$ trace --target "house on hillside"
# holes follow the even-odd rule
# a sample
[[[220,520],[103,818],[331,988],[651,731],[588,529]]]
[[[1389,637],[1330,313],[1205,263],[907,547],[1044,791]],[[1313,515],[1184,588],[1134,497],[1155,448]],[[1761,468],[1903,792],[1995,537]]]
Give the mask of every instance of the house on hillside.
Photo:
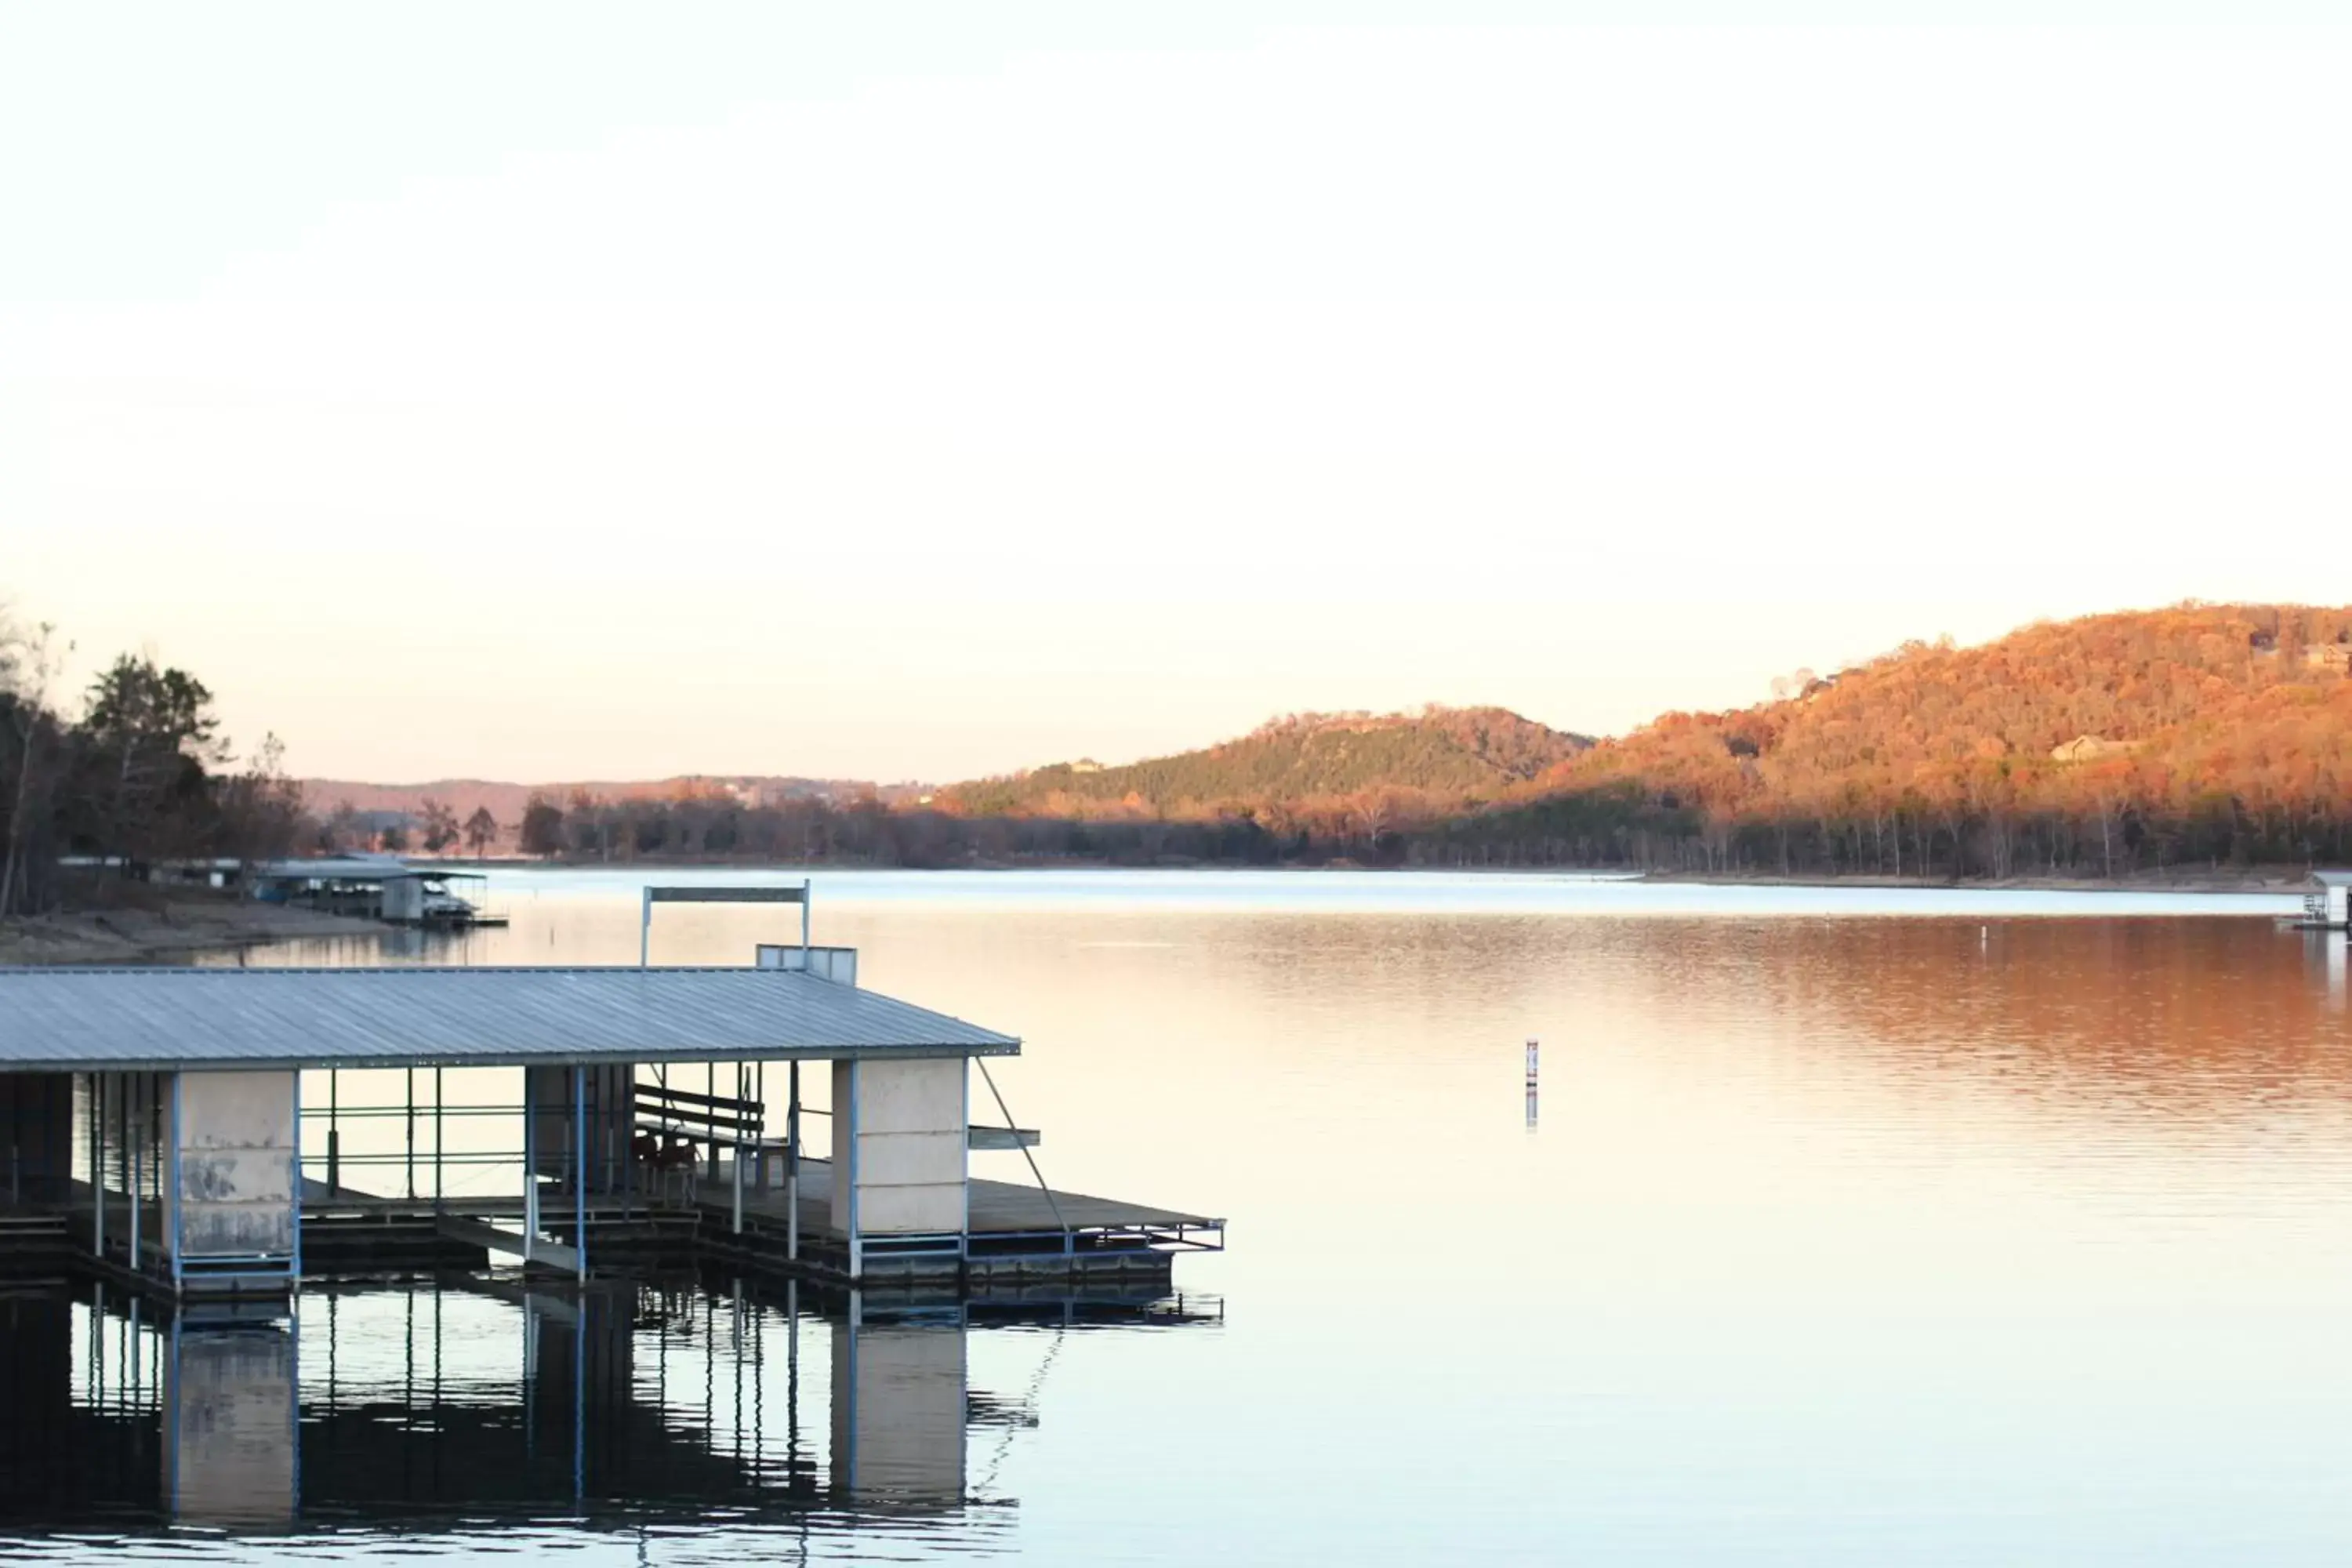
[[[2050,753],[2052,760],[2063,763],[2079,763],[2132,752],[2137,749],[2138,742],[2110,740],[2088,734],[2083,734],[2054,748]]]
[[[2304,662],[2307,668],[2331,670],[2340,673],[2352,673],[2352,644],[2340,641],[2309,647],[2305,650]]]

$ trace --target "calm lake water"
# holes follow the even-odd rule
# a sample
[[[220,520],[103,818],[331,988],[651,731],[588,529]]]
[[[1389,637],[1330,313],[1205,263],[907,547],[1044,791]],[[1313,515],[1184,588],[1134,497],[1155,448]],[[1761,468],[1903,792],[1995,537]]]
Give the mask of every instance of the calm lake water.
[[[858,947],[866,984],[1024,1037],[998,1077],[1055,1185],[1227,1216],[1231,1251],[1177,1262],[1175,1298],[1069,1310],[847,1318],[837,1305],[709,1276],[549,1304],[503,1285],[306,1292],[297,1329],[180,1346],[118,1312],[35,1287],[0,1297],[0,1557],[261,1563],[423,1555],[488,1562],[541,1551],[586,1564],[1024,1558],[1042,1563],[2322,1563],[2352,1551],[2352,1054],[2342,941],[2275,929],[2293,900],[1653,887],[1523,877],[1253,874],[817,874],[815,938]],[[252,962],[635,962],[638,877],[517,872],[492,883],[512,927],[443,942],[401,937],[257,955]],[[299,1415],[293,1510],[200,1442],[221,1391]],[[673,906],[656,914],[655,962],[742,962],[753,942],[797,935],[789,910]],[[213,1488],[204,1518],[163,1519],[166,1465]],[[1522,1094],[1527,1037],[1543,1042],[1539,1116]],[[1021,1179],[1018,1155],[978,1154],[976,1173]]]

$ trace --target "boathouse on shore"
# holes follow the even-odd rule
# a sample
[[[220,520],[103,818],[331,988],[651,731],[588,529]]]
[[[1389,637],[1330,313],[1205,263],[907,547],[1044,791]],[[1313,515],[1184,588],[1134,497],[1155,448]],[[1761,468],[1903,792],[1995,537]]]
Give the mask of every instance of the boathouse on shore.
[[[593,1262],[677,1249],[856,1284],[1165,1274],[1172,1250],[1222,1246],[1223,1221],[971,1175],[973,1148],[1028,1151],[1034,1132],[972,1122],[972,1072],[1021,1048],[1015,1037],[858,987],[854,949],[762,946],[755,967],[0,969],[0,1247],[58,1247],[102,1273],[173,1296],[280,1294],[307,1274],[469,1265],[505,1252],[529,1267],[586,1279]],[[803,1106],[801,1068],[821,1062],[830,1070],[830,1111]],[[808,1117],[830,1120],[825,1159],[803,1156]],[[770,1068],[785,1080],[782,1118],[769,1114]]]
[[[2339,930],[2352,928],[2352,870],[2326,869],[2312,871],[2305,900],[2304,925]]]

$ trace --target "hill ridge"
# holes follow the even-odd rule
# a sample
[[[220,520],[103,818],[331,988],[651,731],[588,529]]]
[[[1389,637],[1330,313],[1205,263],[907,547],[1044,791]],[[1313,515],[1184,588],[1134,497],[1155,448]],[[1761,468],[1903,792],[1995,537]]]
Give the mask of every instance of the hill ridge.
[[[940,806],[961,816],[1243,813],[1377,789],[1443,797],[1461,805],[1500,796],[1591,744],[1590,738],[1553,730],[1499,707],[1460,709],[1432,705],[1407,712],[1297,712],[1279,716],[1240,736],[1191,750],[1107,767],[1087,758],[947,786],[935,795]]]

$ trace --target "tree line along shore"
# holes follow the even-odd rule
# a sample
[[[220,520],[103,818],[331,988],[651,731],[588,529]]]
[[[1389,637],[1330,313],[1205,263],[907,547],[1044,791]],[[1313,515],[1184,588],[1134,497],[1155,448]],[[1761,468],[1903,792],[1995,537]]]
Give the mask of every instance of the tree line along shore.
[[[220,734],[209,690],[191,673],[125,655],[78,695],[59,691],[55,634],[0,624],[0,920],[58,914],[79,897],[62,863],[78,856],[138,865],[189,857],[260,858],[349,849],[518,857],[544,864],[687,862],[927,867],[1071,864],[1598,869],[1690,877],[1849,881],[2283,886],[2312,865],[2352,861],[2352,608],[2191,604],[2030,626],[1978,647],[1914,643],[1850,669],[1790,678],[1772,700],[1738,710],[1667,714],[1620,738],[1595,740],[1492,708],[1289,716],[1220,745],[1118,766],[1077,761],[934,788],[803,780],[676,780],[656,786],[368,785],[375,805],[355,808],[336,785],[288,779],[273,740],[239,763]]]
[[[678,780],[658,789],[545,788],[530,796],[507,843],[536,858],[595,863],[707,858],[921,867],[1068,863],[1585,868],[1679,875],[1918,882],[2293,880],[2310,866],[2352,861],[2352,609],[2189,605],[2031,626],[1979,647],[1912,644],[1848,670],[1792,676],[1772,701],[1717,713],[1669,713],[1622,738],[1593,740],[1493,709],[1289,716],[1222,745],[1120,766],[1079,761],[892,796],[793,781]]]

